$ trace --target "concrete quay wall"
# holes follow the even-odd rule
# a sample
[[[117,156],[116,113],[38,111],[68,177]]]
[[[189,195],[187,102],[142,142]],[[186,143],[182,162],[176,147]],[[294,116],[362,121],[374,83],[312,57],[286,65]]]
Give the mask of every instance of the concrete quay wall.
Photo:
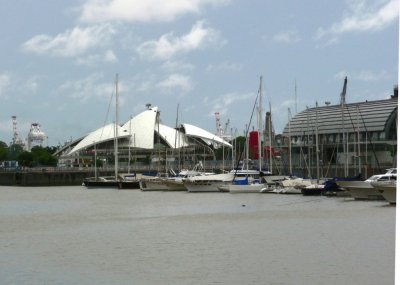
[[[82,185],[84,178],[93,176],[93,172],[79,171],[69,171],[61,172],[63,171],[49,172],[45,171],[41,172],[24,172],[16,171],[14,172],[0,172],[0,185],[5,186],[61,186]],[[112,173],[101,173],[101,175],[112,175]]]

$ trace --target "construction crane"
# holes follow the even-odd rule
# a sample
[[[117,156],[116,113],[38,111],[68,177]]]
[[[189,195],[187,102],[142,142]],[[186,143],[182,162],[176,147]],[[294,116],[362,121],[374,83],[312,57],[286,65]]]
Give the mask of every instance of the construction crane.
[[[213,113],[215,114],[216,126],[216,135],[220,137],[222,137],[223,130],[222,129],[220,121],[220,113],[218,112]]]
[[[230,123],[230,120],[228,119],[223,130],[220,119],[220,114],[219,112],[215,112],[216,126],[216,135],[222,138],[226,137],[228,127]]]
[[[13,132],[12,143],[14,145],[16,144],[21,146],[24,147],[25,145],[24,141],[19,137],[17,130],[17,118],[15,115],[11,117],[12,119]]]
[[[227,133],[228,127],[230,123],[230,119],[227,119],[226,124],[225,122],[225,127],[223,131],[223,135],[222,133],[223,138],[227,138],[229,140],[231,139],[231,135],[227,135]]]

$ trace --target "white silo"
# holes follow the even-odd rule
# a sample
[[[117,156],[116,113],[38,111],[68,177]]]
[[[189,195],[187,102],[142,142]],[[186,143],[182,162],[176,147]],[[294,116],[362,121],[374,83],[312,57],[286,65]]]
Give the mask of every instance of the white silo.
[[[30,151],[34,144],[35,145],[43,146],[46,136],[44,132],[40,129],[40,124],[36,123],[32,123],[28,135],[28,151]]]

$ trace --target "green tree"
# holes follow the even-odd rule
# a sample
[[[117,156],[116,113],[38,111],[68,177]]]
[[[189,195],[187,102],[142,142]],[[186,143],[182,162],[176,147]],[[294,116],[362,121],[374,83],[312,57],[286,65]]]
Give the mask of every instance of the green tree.
[[[8,159],[11,160],[18,160],[19,155],[24,151],[22,146],[17,144],[12,144],[8,149]]]
[[[27,167],[33,167],[34,165],[34,155],[32,152],[24,151],[18,155],[18,159],[17,159],[20,166]]]
[[[34,146],[31,151],[33,155],[34,159],[34,165],[37,166],[57,166],[58,161],[56,157],[52,155],[53,151],[52,149],[48,147],[44,148],[39,146]]]
[[[5,142],[1,141],[0,142],[0,147],[4,148],[8,148],[8,146]]]
[[[0,141],[0,161],[3,161],[8,160],[8,148],[6,144],[4,142]]]

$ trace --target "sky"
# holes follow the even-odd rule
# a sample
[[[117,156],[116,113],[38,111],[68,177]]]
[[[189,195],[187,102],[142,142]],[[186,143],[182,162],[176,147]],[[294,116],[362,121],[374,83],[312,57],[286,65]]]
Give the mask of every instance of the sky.
[[[390,98],[398,78],[399,0],[307,0],[299,1],[277,0],[108,0],[3,0],[0,12],[2,23],[0,27],[1,48],[0,57],[0,141],[11,142],[13,132],[11,116],[16,116],[19,138],[27,138],[31,123],[39,123],[49,146],[56,146],[83,136],[115,120],[113,98],[117,73],[120,99],[119,122],[123,123],[144,110],[148,103],[158,107],[164,124],[174,127],[176,122],[193,124],[215,134],[216,130],[215,112],[219,113],[221,125],[237,134],[243,134],[246,124],[256,125],[255,120],[249,121],[262,76],[262,112],[271,110],[274,130],[278,133],[282,132],[290,116],[317,104],[339,104],[344,77],[348,77],[346,102],[355,102]]]

